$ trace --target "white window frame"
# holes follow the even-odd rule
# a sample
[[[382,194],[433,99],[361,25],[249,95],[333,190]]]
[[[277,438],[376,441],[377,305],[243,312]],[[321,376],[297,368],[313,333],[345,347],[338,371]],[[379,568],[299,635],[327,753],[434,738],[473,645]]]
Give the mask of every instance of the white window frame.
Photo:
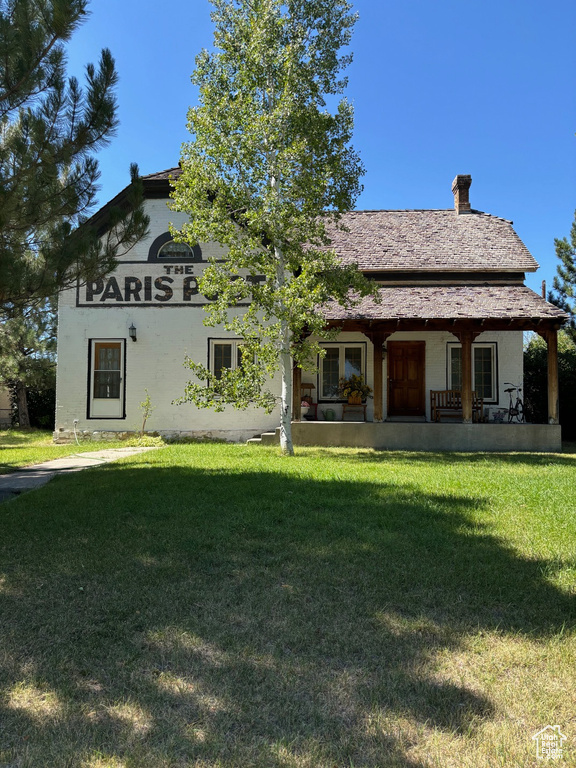
[[[90,340],[88,375],[88,419],[125,419],[125,398],[126,340],[117,338],[99,338]],[[118,345],[120,352],[120,369],[119,396],[115,398],[98,398],[94,396],[97,355],[97,345]]]
[[[498,385],[498,365],[497,342],[479,342],[472,344],[472,390],[475,391],[475,367],[476,363],[474,351],[480,348],[489,348],[491,352],[492,376],[492,397],[483,399],[485,403],[493,404],[497,404],[499,400]],[[457,343],[447,342],[446,371],[447,389],[459,389],[452,381],[452,349],[462,349],[461,343]]]
[[[231,345],[231,362],[232,364],[230,370],[235,370],[238,366],[238,353],[239,349],[245,342],[241,339],[219,338],[209,338],[209,344],[208,367],[212,373],[215,373],[215,347],[219,345]]]
[[[338,379],[345,377],[345,350],[351,348],[359,348],[361,351],[361,374],[366,382],[366,350],[367,346],[365,342],[336,342],[334,343],[325,343],[320,346],[325,349],[337,347],[339,350],[339,370]],[[324,395],[322,387],[323,377],[323,368],[325,357],[319,355],[318,366],[318,379],[317,384],[318,398],[318,402],[343,402],[346,400],[337,394],[331,395]]]

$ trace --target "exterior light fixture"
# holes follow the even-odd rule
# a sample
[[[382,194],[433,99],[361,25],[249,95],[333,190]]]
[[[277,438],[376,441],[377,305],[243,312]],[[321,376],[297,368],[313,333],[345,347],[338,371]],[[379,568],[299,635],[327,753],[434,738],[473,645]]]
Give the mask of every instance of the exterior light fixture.
[[[132,341],[136,343],[137,339],[136,328],[133,323],[132,323],[128,330],[129,330],[129,335]]]

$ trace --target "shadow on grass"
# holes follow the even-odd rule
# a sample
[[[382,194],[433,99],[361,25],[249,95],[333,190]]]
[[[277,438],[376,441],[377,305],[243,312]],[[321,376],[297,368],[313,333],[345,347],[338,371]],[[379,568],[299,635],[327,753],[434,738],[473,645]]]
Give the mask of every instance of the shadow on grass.
[[[574,601],[542,579],[545,562],[522,560],[471,521],[471,514],[484,500],[423,493],[411,486],[317,479],[234,468],[209,471],[188,467],[165,468],[144,464],[104,467],[57,481],[40,493],[25,497],[0,510],[2,570],[0,576],[1,645],[0,762],[38,766],[90,765],[90,755],[103,755],[101,766],[202,766],[282,768],[343,766],[423,768],[429,764],[408,754],[419,729],[437,729],[465,737],[481,722],[496,715],[491,700],[467,687],[435,679],[433,663],[438,653],[459,649],[472,633],[495,629],[546,638],[574,619]]]
[[[576,468],[576,454],[576,450],[563,449],[564,453],[540,453],[528,452],[524,453],[470,452],[454,452],[440,451],[436,452],[370,450],[354,449],[354,460],[376,463],[393,459],[427,464],[433,462],[441,465],[462,464],[482,464],[487,462],[504,465],[521,465],[538,467],[543,466],[564,466]],[[315,447],[311,449],[318,455],[350,457],[350,449],[346,455],[344,448],[340,453],[339,448],[329,448]]]

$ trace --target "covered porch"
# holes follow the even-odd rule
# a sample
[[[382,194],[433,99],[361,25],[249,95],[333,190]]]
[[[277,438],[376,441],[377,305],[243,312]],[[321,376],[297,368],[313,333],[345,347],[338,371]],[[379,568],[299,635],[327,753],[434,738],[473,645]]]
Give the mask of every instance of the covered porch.
[[[564,320],[564,313],[524,286],[519,284],[494,286],[388,286],[380,289],[381,302],[365,298],[353,309],[331,307],[327,319],[330,327],[337,328],[344,334],[360,334],[367,339],[368,381],[373,390],[373,405],[355,421],[341,417],[333,422],[301,420],[302,371],[295,367],[293,385],[293,439],[297,445],[334,445],[406,450],[427,450],[556,451],[561,449],[558,393],[557,333]],[[518,361],[517,376],[500,382],[499,391],[491,402],[496,403],[501,414],[509,405],[504,399],[503,384],[509,381],[522,385],[522,335],[526,331],[534,331],[546,340],[548,352],[548,424],[490,423],[491,408],[483,409],[482,418],[478,418],[478,405],[474,387],[474,345],[479,336],[514,339]],[[450,389],[447,374],[439,387],[441,362],[432,371],[431,353],[425,358],[426,340],[438,337],[452,340],[459,350],[461,412],[444,423],[431,423],[430,392],[442,388]],[[322,413],[320,376],[317,410]],[[501,376],[508,376],[506,362],[501,360]]]

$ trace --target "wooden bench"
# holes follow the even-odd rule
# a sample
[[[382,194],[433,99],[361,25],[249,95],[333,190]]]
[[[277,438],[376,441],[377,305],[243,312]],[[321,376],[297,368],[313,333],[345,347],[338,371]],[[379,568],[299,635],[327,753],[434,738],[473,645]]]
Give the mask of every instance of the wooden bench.
[[[431,418],[431,422],[439,422],[441,415],[462,415],[462,406],[461,391],[457,390],[430,390]],[[479,422],[484,420],[483,409],[483,399],[478,396],[476,392],[472,392],[472,411],[473,421]]]

